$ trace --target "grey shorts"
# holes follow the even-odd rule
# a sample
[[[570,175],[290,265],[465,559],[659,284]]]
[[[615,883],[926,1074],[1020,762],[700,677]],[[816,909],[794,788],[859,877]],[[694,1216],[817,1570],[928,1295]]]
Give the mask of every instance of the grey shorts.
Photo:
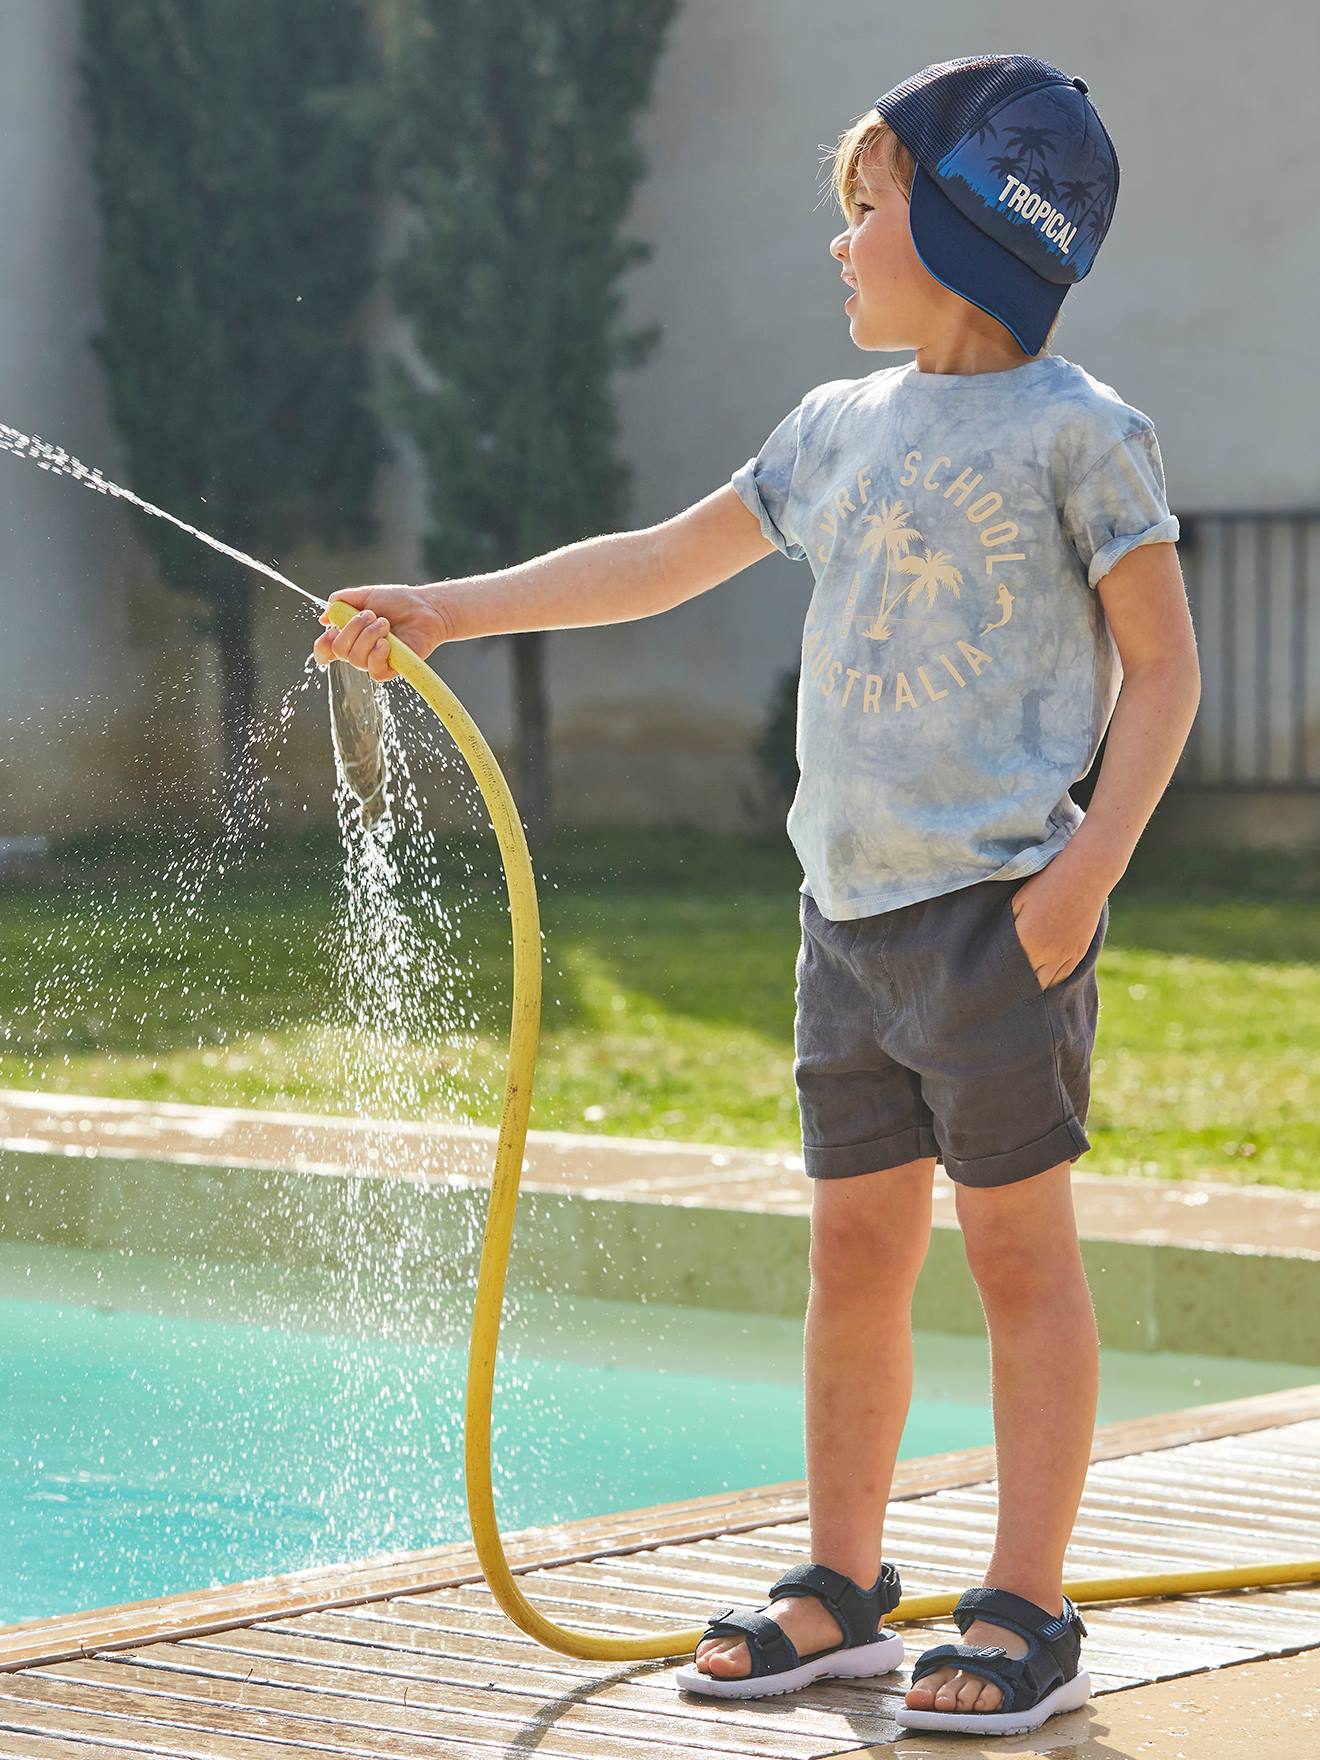
[[[839,922],[824,917],[809,894],[800,894],[801,946],[796,967],[795,1074],[806,1172],[811,1179],[858,1176],[934,1155],[956,1183],[990,1187],[1015,1182],[1082,1155],[1091,1146],[1083,1128],[1089,1104],[1091,1059],[1099,1011],[1096,966],[1109,923],[1108,899],[1084,957],[1069,975],[1043,990],[1017,932],[1010,899],[1025,879],[989,880],[864,918]]]

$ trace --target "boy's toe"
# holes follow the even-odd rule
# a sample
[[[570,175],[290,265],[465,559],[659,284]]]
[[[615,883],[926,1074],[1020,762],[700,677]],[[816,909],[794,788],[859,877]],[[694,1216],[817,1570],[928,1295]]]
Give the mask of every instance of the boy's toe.
[[[715,1640],[707,1640],[703,1646],[699,1646],[695,1654],[695,1666],[718,1678],[738,1678],[748,1673],[750,1659],[746,1644],[741,1642],[730,1647]]]
[[[982,1678],[947,1666],[924,1676],[920,1682],[910,1687],[906,1695],[906,1704],[913,1709],[944,1711],[967,1711],[990,1712],[997,1709],[1002,1695],[998,1687]]]
[[[977,1698],[974,1709],[984,1713],[996,1711],[1000,1708],[1003,1695],[1000,1689],[992,1683],[981,1681],[981,1690]]]
[[[917,1683],[910,1686],[906,1695],[906,1703],[912,1708],[929,1710],[935,1708],[934,1702],[938,1690],[951,1676],[952,1670],[942,1669],[926,1675]]]
[[[968,1711],[987,1711],[993,1709],[992,1700],[998,1699],[998,1690],[978,1676],[961,1676],[956,1698],[958,1709]]]

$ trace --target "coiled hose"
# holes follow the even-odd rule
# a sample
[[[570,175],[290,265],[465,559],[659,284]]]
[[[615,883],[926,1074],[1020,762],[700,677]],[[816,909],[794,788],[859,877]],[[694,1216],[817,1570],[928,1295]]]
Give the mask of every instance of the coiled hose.
[[[498,838],[509,899],[513,948],[513,1000],[505,1092],[473,1314],[466,1389],[465,1464],[469,1521],[478,1558],[490,1591],[512,1623],[548,1648],[581,1659],[616,1661],[660,1659],[690,1655],[703,1636],[704,1626],[656,1632],[644,1637],[606,1637],[565,1628],[542,1615],[523,1596],[504,1553],[493,1504],[490,1429],[495,1364],[506,1274],[524,1152],[539,1038],[542,952],[537,894],[525,834],[508,785],[484,737],[443,679],[391,632],[388,655],[390,666],[419,694],[452,735],[479,786]],[[1065,1582],[1063,1591],[1077,1603],[1320,1581],[1320,1560]],[[888,1623],[936,1618],[951,1612],[958,1595],[943,1593],[906,1597],[886,1619]],[[332,600],[324,608],[341,631],[357,611],[343,600]]]

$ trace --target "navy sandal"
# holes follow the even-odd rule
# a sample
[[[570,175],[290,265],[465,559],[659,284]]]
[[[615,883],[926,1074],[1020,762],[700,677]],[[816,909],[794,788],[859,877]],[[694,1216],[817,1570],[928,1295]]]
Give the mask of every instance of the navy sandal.
[[[789,1568],[769,1590],[769,1601],[806,1594],[818,1598],[837,1619],[845,1639],[803,1659],[788,1635],[763,1608],[732,1606],[713,1618],[698,1643],[712,1637],[737,1634],[747,1643],[751,1672],[744,1677],[726,1678],[704,1673],[691,1663],[676,1670],[676,1683],[684,1690],[713,1697],[756,1698],[787,1693],[822,1678],[862,1678],[888,1673],[900,1665],[904,1654],[902,1637],[879,1624],[881,1617],[898,1605],[901,1595],[898,1572],[892,1564],[882,1564],[875,1586],[866,1591],[845,1574],[814,1562]]]
[[[1020,1634],[1030,1647],[1022,1659],[1010,1658],[1001,1646],[942,1643],[921,1653],[913,1667],[911,1685],[946,1665],[962,1669],[1000,1687],[1002,1700],[993,1712],[925,1710],[900,1704],[894,1714],[903,1728],[971,1733],[1010,1734],[1030,1732],[1058,1712],[1080,1708],[1090,1696],[1090,1679],[1080,1664],[1080,1640],[1087,1630],[1074,1604],[1065,1595],[1061,1617],[1011,1592],[982,1586],[963,1593],[952,1613],[961,1633],[979,1618]]]

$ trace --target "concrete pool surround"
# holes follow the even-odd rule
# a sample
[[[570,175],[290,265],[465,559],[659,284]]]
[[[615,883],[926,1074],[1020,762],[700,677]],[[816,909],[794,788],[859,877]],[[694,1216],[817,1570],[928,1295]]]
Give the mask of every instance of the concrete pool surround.
[[[8,1196],[0,1209],[0,1239],[191,1258],[202,1240],[213,1258],[241,1263],[350,1267],[338,1244],[350,1240],[366,1274],[406,1253],[420,1264],[448,1263],[477,1232],[497,1133],[486,1127],[299,1114],[0,1089],[0,1158]],[[551,1294],[797,1318],[807,1301],[810,1193],[800,1154],[564,1132],[530,1131],[525,1144],[520,1221],[510,1260],[521,1287]],[[1118,1178],[1073,1170],[1072,1194],[1101,1337],[1106,1348],[1320,1365],[1320,1193],[1268,1187]],[[953,1182],[936,1173],[930,1246],[914,1297],[914,1325],[921,1331],[980,1337],[985,1326],[955,1220]]]

